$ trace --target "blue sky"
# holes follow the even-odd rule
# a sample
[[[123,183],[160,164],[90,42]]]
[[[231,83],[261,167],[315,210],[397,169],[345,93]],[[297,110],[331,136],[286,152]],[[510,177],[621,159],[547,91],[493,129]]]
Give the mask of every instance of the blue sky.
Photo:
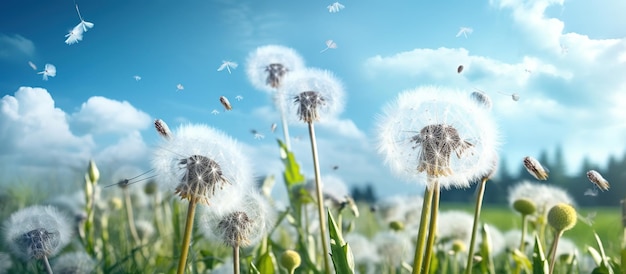
[[[163,119],[173,128],[182,123],[204,123],[222,130],[240,141],[256,163],[256,174],[279,174],[281,168],[275,140],[282,135],[270,132],[270,125],[280,120],[268,94],[254,89],[246,77],[245,66],[247,55],[260,46],[275,44],[293,48],[302,56],[307,66],[330,70],[342,81],[347,95],[345,110],[338,119],[320,124],[318,130],[322,172],[340,178],[347,185],[373,182],[381,195],[420,191],[418,186],[407,184],[393,177],[376,152],[375,137],[375,118],[384,106],[404,90],[426,85],[439,85],[472,92],[475,87],[487,91],[494,103],[493,113],[500,127],[502,138],[501,157],[506,159],[513,170],[517,170],[524,156],[538,156],[540,151],[562,145],[571,174],[585,156],[602,166],[610,155],[621,157],[626,149],[626,28],[626,18],[618,13],[626,9],[626,2],[617,0],[588,1],[518,0],[467,1],[339,1],[346,8],[331,14],[326,7],[334,1],[103,1],[77,1],[84,19],[95,24],[78,44],[66,45],[64,35],[80,22],[72,1],[7,0],[0,3],[0,171],[4,178],[56,183],[63,182],[61,188],[76,186],[89,158],[95,158],[106,175],[122,168],[148,169],[151,152],[159,139],[152,127],[153,118]],[[294,151],[309,178],[312,173],[307,131],[304,125],[290,126]],[[57,66],[57,75],[44,82],[38,73],[47,62]],[[216,70],[225,59],[240,64],[231,73]],[[233,103],[233,111],[224,112],[217,98],[224,95]],[[455,37],[462,26],[474,29],[467,37]],[[330,38],[339,46],[321,53]],[[258,141],[250,132],[252,128],[266,137]],[[520,94],[518,102],[499,92]],[[463,64],[465,71],[457,75],[456,67]],[[35,72],[27,62],[31,61],[39,68]],[[183,84],[184,90],[176,91],[177,84]],[[134,74],[143,78],[136,82]]]

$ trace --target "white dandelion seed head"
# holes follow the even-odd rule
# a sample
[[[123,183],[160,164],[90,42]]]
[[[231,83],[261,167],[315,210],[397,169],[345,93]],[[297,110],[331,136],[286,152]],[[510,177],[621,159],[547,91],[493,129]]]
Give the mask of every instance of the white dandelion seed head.
[[[492,106],[492,102],[489,96],[485,93],[479,90],[474,90],[470,95],[471,99],[479,106],[484,108],[488,110],[491,110]]]
[[[348,243],[353,253],[354,261],[355,265],[362,265],[367,266],[368,269],[375,267],[375,264],[379,262],[380,258],[376,251],[375,245],[372,241],[361,234],[357,233],[350,233],[344,236],[345,241]]]
[[[82,251],[76,251],[74,252],[64,253],[54,260],[52,265],[52,269],[54,273],[63,273],[84,274],[93,273],[96,267],[96,261],[86,253]]]
[[[276,218],[276,212],[263,195],[256,191],[248,191],[239,205],[227,211],[215,211],[208,207],[204,207],[200,214],[199,223],[202,232],[207,238],[219,240],[231,247],[237,246],[244,247],[256,244],[273,226]]]
[[[422,206],[422,197],[417,195],[395,195],[393,196],[389,196],[380,201],[376,205],[376,215],[383,227],[387,227],[390,222],[397,221],[403,222],[406,230],[415,230],[416,232],[420,221]]]
[[[509,250],[513,250],[518,249],[519,251],[520,246],[522,233],[521,230],[517,229],[513,229],[508,231],[503,234],[505,248]],[[526,234],[524,238],[525,246],[525,251],[529,254],[532,250],[532,248],[528,248],[533,244],[534,237],[530,234]]]
[[[346,196],[350,196],[350,193],[346,184],[343,179],[337,176],[331,175],[323,175],[320,180],[321,182],[322,192],[325,203],[329,203],[333,205],[338,206],[342,202],[346,200]],[[315,197],[316,189],[316,184],[314,178],[306,181],[305,187],[312,197]]]
[[[490,237],[488,242],[491,256],[496,256],[505,251],[506,244],[504,236],[498,228],[494,226],[489,224],[485,224],[489,237]],[[480,233],[479,240],[478,246],[483,242],[482,233]]]
[[[165,189],[180,193],[182,198],[192,198],[188,195],[198,198],[212,207],[231,207],[237,204],[245,192],[253,187],[253,177],[251,165],[240,146],[235,140],[218,130],[204,125],[191,124],[181,126],[176,130],[171,141],[162,141],[155,151],[152,163],[155,170],[157,182]]]
[[[33,259],[40,259],[44,257],[51,257],[55,255],[64,247],[69,243],[73,231],[70,218],[52,206],[45,206],[35,205],[20,210],[12,214],[4,223],[5,239],[12,253],[18,257],[26,261]]]
[[[376,234],[372,240],[376,248],[376,250],[379,256],[380,260],[389,265],[394,267],[398,267],[406,258],[410,252],[411,248],[411,239],[404,234],[399,233],[395,233],[388,231],[381,231]]]
[[[441,211],[438,216],[437,225],[437,241],[447,247],[445,250],[451,250],[452,243],[456,240],[460,240],[467,246],[469,246],[473,224],[473,216],[466,212],[460,211],[452,210],[450,211]]]
[[[155,235],[156,230],[154,226],[153,222],[146,220],[137,220],[135,224],[138,236],[143,241],[147,241]]]
[[[307,69],[294,72],[289,74],[284,78],[283,87],[285,96],[283,98],[286,109],[286,114],[291,123],[296,123],[299,121],[310,122],[335,118],[343,111],[345,96],[342,83],[330,71],[313,68],[307,68]]]
[[[2,274],[7,273],[10,268],[12,267],[12,263],[10,255],[6,253],[2,252],[0,252],[0,274]]]
[[[432,184],[432,180],[427,182],[427,177],[436,178],[442,187],[469,187],[470,183],[481,178],[492,170],[497,151],[499,135],[493,119],[485,109],[478,106],[467,96],[453,90],[430,86],[426,86],[401,93],[396,100],[386,106],[377,120],[378,150],[395,175],[406,181]]]
[[[508,201],[510,206],[513,207],[513,203],[517,200],[524,198],[533,202],[537,209],[537,213],[545,216],[553,206],[560,203],[568,204],[574,206],[575,202],[571,196],[563,189],[556,186],[542,184],[540,183],[534,183],[525,180],[509,188]]]
[[[258,48],[249,54],[246,64],[246,70],[248,78],[252,85],[257,89],[270,93],[276,92],[276,90],[271,84],[273,80],[279,87],[283,77],[291,73],[305,68],[304,62],[301,56],[293,49],[279,45],[267,45]]]
[[[558,242],[558,244],[556,250],[556,257],[558,257],[562,255],[576,255],[577,257],[581,254],[578,248],[574,242],[571,239],[567,238],[561,237]]]

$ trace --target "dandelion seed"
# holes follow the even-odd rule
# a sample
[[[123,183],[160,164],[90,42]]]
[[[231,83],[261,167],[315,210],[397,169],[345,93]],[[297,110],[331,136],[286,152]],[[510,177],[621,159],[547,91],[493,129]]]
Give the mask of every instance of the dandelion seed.
[[[587,178],[600,189],[603,191],[607,191],[608,190],[610,186],[608,181],[602,177],[602,175],[598,172],[594,170],[589,170],[586,174]]]
[[[482,91],[478,89],[475,90],[477,91],[472,92],[470,96],[476,104],[477,103],[479,106],[483,107],[488,110],[492,108],[492,103],[490,98],[487,94]]]
[[[140,81],[142,79],[141,76],[137,75],[133,76],[133,77],[136,81]]]
[[[335,2],[326,7],[328,9],[330,13],[336,13],[340,11],[340,10],[345,8],[346,7],[338,2]]]
[[[164,121],[160,119],[156,119],[154,122],[155,129],[156,129],[159,134],[160,135],[167,140],[169,140],[172,138],[172,134],[168,126]]]
[[[259,139],[264,139],[265,137],[264,135],[260,133],[256,130],[252,129],[251,132],[254,136],[254,139],[261,140]]]
[[[220,96],[219,100],[222,105],[224,106],[226,112],[227,111],[232,110],[232,107],[228,99],[224,96]]]
[[[239,101],[243,100],[243,96],[239,95],[238,95],[234,98],[238,101]]]
[[[468,38],[468,34],[471,34],[473,31],[473,29],[468,27],[460,27],[460,29],[458,33],[457,32],[456,37],[463,35],[466,37],[464,38]]]
[[[322,53],[329,49],[335,49],[337,48],[337,44],[332,40],[328,40],[324,43],[326,44],[326,48],[319,52]]]
[[[222,63],[218,69],[217,70],[217,71],[221,71],[225,69],[227,69],[228,73],[231,74],[231,69],[235,70],[238,66],[239,65],[235,62],[229,61],[222,61]]]
[[[547,180],[548,178],[548,173],[546,169],[535,159],[533,157],[527,156],[528,157],[524,157],[523,162],[524,166],[529,173],[535,178],[538,180]]]
[[[584,195],[587,196],[592,196],[594,197],[598,195],[598,190],[595,188],[589,188],[585,190]]]
[[[532,74],[532,70],[526,68],[525,71],[525,72],[530,74],[531,72]]]
[[[184,86],[181,84],[177,84],[176,89],[177,92],[180,91],[184,90]]]
[[[276,123],[272,123],[270,128],[272,133],[274,133],[277,127],[277,124]]]
[[[64,36],[68,38],[64,42],[69,45],[79,42],[83,39],[83,34],[89,30],[87,29],[93,28],[94,24],[90,22],[85,21],[82,17],[78,8],[78,5],[75,5],[79,18],[81,22],[72,29],[69,33]]]
[[[56,75],[56,67],[52,64],[45,64],[44,70],[40,72],[37,73],[43,75],[43,80],[47,81],[48,79],[48,77],[55,77]]]
[[[34,70],[36,71],[37,70],[37,66],[31,61],[28,61],[29,66]]]
[[[503,92],[498,91],[498,93],[509,96],[511,96],[512,100],[515,101],[519,101],[520,97],[519,94],[515,93],[511,94]]]
[[[220,114],[219,113],[219,111],[215,109],[214,108],[211,112],[211,114],[216,115]]]
[[[463,71],[464,67],[463,65],[459,65],[457,68],[457,73],[459,74]]]

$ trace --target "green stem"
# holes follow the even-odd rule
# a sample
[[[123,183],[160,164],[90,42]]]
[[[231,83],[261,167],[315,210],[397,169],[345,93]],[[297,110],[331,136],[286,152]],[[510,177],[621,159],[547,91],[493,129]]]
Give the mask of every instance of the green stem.
[[[318,208],[320,228],[322,244],[323,254],[323,259],[326,273],[330,274],[330,268],[329,255],[326,231],[326,224],[324,211],[324,202],[322,193],[322,189],[321,176],[319,166],[317,149],[314,126],[312,122],[308,123],[309,133],[313,158],[313,162],[315,174],[315,178],[317,198],[317,206]]]
[[[424,243],[426,239],[426,228],[428,224],[429,220],[433,193],[432,189],[426,187],[424,193],[423,202],[417,239],[416,246],[416,250],[414,256],[414,262],[412,272],[412,274],[416,274],[420,273],[422,267],[423,259],[422,255],[424,251]]]
[[[197,202],[195,198],[189,199],[189,203],[185,228],[182,245],[181,246],[181,254],[178,265],[177,274],[183,274],[185,271],[190,242],[193,227],[195,212],[195,208]]]
[[[522,217],[522,223],[521,238],[520,247],[519,249],[522,254],[524,254],[525,244],[525,237],[527,233],[527,214],[523,214]]]
[[[132,207],[132,203],[129,192],[127,189],[123,189],[124,195],[124,203],[126,214],[127,220],[129,227],[130,231],[136,246],[140,245],[140,239],[138,235],[134,221],[134,216]]]
[[[558,242],[563,233],[563,231],[556,231],[554,236],[554,240],[551,246],[550,251],[550,269],[549,273],[552,274],[554,269],[555,261],[556,250],[558,245]]]
[[[487,177],[484,177],[478,187],[478,191],[476,200],[473,225],[470,243],[469,248],[468,257],[465,272],[467,274],[472,274],[472,266],[474,250],[475,248],[476,236],[478,228],[478,223],[479,223],[482,205],[484,194],[486,183],[488,179]]]
[[[424,262],[423,273],[428,274],[432,255],[434,251],[434,245],[437,227],[437,221],[439,205],[440,195],[440,188],[438,180],[435,180],[433,186],[433,197],[431,209],[430,224],[428,236],[427,243],[424,255]]]
[[[233,273],[235,274],[239,274],[240,272],[240,262],[239,249],[239,245],[235,245],[234,247],[233,245]]]

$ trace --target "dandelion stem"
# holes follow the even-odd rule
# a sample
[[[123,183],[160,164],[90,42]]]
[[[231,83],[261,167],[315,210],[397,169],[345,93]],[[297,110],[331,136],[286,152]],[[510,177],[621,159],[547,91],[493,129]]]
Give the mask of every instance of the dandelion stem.
[[[522,217],[522,219],[521,240],[519,249],[521,253],[524,253],[525,245],[525,238],[527,231],[528,227],[527,220],[527,214],[523,214]]]
[[[424,250],[424,243],[426,239],[426,228],[429,222],[430,212],[433,194],[433,189],[426,187],[423,199],[422,212],[421,211],[420,224],[417,239],[416,246],[416,250],[414,256],[414,262],[413,267],[412,274],[416,274],[420,273],[422,266],[423,259],[422,255]]]
[[[556,250],[558,245],[558,242],[563,233],[563,231],[556,231],[555,235],[554,236],[554,240],[551,246],[550,251],[550,269],[549,273],[552,274],[554,269],[555,261]]]
[[[127,189],[123,189],[124,195],[124,206],[126,211],[126,215],[129,227],[131,234],[135,243],[135,245],[140,245],[140,239],[138,235],[134,221],[134,216],[132,207],[132,203],[129,192]]]
[[[233,273],[235,274],[239,274],[240,272],[240,262],[239,249],[239,245],[235,245],[234,247],[233,245]]]
[[[195,213],[195,209],[197,201],[196,198],[189,198],[189,204],[188,208],[184,234],[181,249],[181,254],[178,265],[177,274],[183,274],[185,271],[190,242],[192,232]]]
[[[53,274],[53,271],[52,270],[47,256],[44,255],[42,259],[43,263],[47,273],[49,274]]]
[[[467,274],[472,274],[472,266],[474,249],[476,240],[476,236],[478,228],[478,223],[479,223],[482,205],[484,194],[486,183],[489,177],[484,177],[478,187],[479,187],[476,200],[473,225],[470,244],[469,249],[467,262],[465,272]]]
[[[427,243],[424,255],[424,262],[423,273],[428,274],[432,255],[434,251],[434,243],[436,234],[437,226],[437,221],[439,205],[440,195],[440,190],[439,181],[435,179],[433,186],[433,194],[431,210],[430,219],[429,233],[428,234]]]
[[[321,178],[319,166],[318,156],[317,149],[314,126],[315,125],[311,122],[308,123],[310,142],[311,140],[311,146],[313,158],[313,162],[315,174],[315,178],[317,198],[317,204],[319,216],[320,229],[321,235],[325,272],[329,274],[330,272],[330,265],[328,257],[329,255],[327,239],[326,230],[326,224],[324,212],[324,204],[322,192]]]

